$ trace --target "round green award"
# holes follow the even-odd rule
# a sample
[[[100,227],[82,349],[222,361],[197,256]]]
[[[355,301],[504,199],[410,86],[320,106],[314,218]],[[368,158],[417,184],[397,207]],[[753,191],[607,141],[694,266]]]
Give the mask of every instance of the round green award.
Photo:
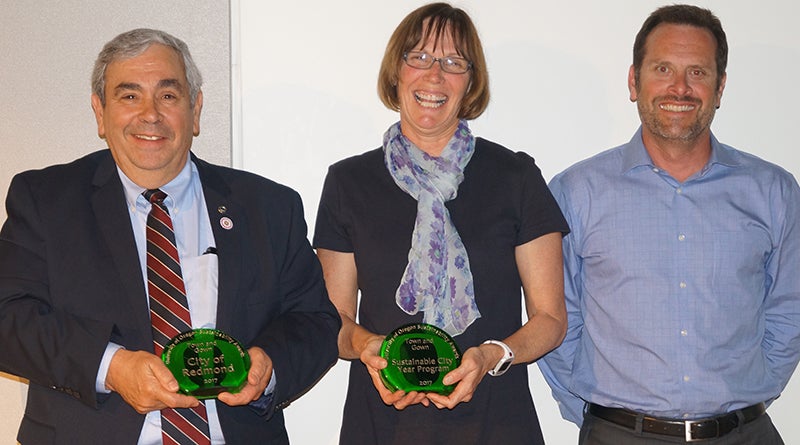
[[[179,383],[180,392],[201,399],[215,398],[221,392],[237,393],[245,384],[251,363],[249,354],[235,338],[215,329],[195,329],[182,333],[171,339],[162,352],[162,359]]]
[[[384,339],[380,351],[380,356],[387,360],[388,364],[380,373],[384,385],[391,390],[435,392],[446,395],[453,391],[455,385],[445,385],[442,381],[446,374],[459,366],[461,359],[461,352],[452,337],[440,328],[424,323],[414,323],[397,328]]]

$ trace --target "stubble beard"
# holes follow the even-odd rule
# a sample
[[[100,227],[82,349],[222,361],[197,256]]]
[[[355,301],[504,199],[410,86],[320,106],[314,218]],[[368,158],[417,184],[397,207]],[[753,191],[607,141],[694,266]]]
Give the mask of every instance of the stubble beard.
[[[637,101],[637,106],[641,121],[644,127],[655,136],[664,140],[687,143],[695,141],[709,129],[715,115],[716,108],[712,107],[708,110],[703,109],[701,102],[691,98],[667,97],[657,97],[651,103],[646,104],[641,101]],[[690,101],[697,107],[698,113],[695,119],[688,125],[673,122],[668,119],[659,117],[656,104],[665,99],[674,99],[677,101]]]

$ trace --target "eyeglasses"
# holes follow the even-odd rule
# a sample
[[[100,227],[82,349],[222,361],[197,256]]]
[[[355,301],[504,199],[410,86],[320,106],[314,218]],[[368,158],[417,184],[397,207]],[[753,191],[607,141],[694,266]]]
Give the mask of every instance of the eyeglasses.
[[[417,69],[422,69],[426,70],[431,68],[435,62],[439,62],[442,71],[453,74],[464,74],[472,68],[472,62],[460,57],[453,57],[449,56],[440,58],[436,58],[424,52],[418,51],[410,51],[403,54],[403,59],[407,65]]]

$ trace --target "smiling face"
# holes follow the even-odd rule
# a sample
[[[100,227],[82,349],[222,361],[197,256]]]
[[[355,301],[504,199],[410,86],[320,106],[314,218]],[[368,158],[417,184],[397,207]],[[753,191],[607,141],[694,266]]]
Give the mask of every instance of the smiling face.
[[[637,81],[634,67],[630,68],[628,80],[631,100],[636,101],[643,127],[643,137],[647,146],[647,140],[670,141],[688,143],[709,138],[711,122],[720,103],[725,84],[725,75],[717,85],[717,70],[715,58],[716,42],[709,30],[689,25],[663,24],[656,27],[648,37],[645,45],[646,51]]]
[[[199,133],[199,120],[202,107],[202,93],[199,93],[192,107],[183,62],[178,53],[169,47],[155,44],[136,57],[114,61],[108,65],[105,74],[105,106],[97,95],[92,95],[92,105],[98,125],[98,134],[105,139],[118,166],[136,184],[150,189],[162,186],[177,176],[186,163],[193,137]]]
[[[430,69],[419,69],[401,63],[397,86],[397,93],[399,102],[401,127],[403,134],[421,149],[437,157],[454,134],[458,125],[461,102],[465,95],[470,81],[470,71],[463,74],[453,74],[442,71],[440,64],[436,61]],[[413,51],[422,51],[436,58],[448,56],[463,57],[457,53],[450,31],[446,29],[438,42],[431,39],[416,46]]]

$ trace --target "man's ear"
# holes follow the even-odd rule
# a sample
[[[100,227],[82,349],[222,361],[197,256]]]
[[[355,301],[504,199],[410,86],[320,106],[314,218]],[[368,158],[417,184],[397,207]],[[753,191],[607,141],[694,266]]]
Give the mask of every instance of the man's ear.
[[[104,125],[103,116],[104,109],[101,100],[97,94],[91,94],[91,106],[94,112],[98,128],[98,135],[101,139],[105,137]]]
[[[719,109],[721,105],[721,100],[726,83],[727,74],[723,73],[722,77],[720,78],[719,87],[718,86],[716,101],[715,106],[718,110]]]
[[[202,109],[203,101],[203,95],[202,91],[198,91],[197,96],[195,100],[193,111],[193,134],[196,138],[200,133],[200,117]]]
[[[632,102],[636,102],[638,98],[637,90],[636,85],[636,75],[635,68],[632,64],[629,69],[628,78],[628,86],[630,95],[628,99]]]

